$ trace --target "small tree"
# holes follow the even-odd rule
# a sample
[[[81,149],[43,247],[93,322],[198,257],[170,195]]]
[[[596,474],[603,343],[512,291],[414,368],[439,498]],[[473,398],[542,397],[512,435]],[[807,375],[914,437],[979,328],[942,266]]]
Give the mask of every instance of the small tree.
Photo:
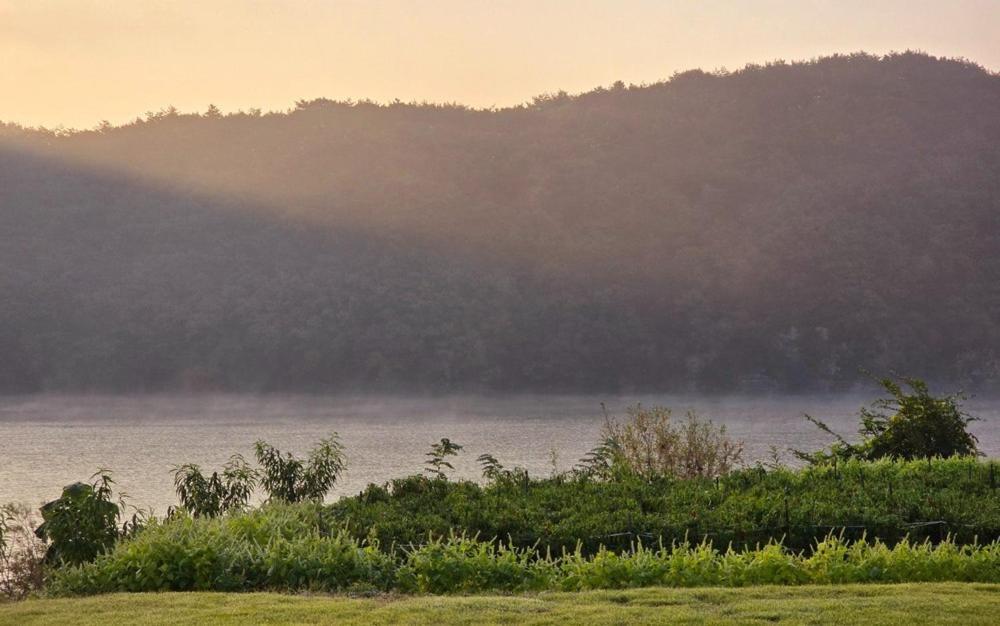
[[[462,448],[462,446],[454,443],[447,438],[442,438],[439,442],[432,445],[431,450],[425,455],[430,458],[424,463],[428,466],[424,471],[437,479],[447,479],[442,467],[450,470],[454,469],[451,463],[444,459],[449,456],[455,456]]]
[[[48,562],[76,565],[91,561],[97,556],[113,547],[119,536],[118,520],[120,512],[124,507],[124,500],[120,497],[117,503],[113,499],[112,486],[114,482],[106,470],[100,470],[91,477],[91,484],[77,482],[65,487],[60,498],[43,505],[40,509],[43,521],[34,533],[41,539],[50,543],[45,557]]]
[[[224,465],[221,475],[217,472],[206,478],[197,464],[184,464],[174,469],[174,483],[177,494],[182,506],[195,517],[215,517],[230,511],[235,511],[246,508],[258,479],[258,474],[245,460],[241,455],[236,454]]]
[[[888,457],[907,459],[978,455],[978,439],[968,431],[968,425],[978,419],[963,412],[960,407],[961,394],[951,394],[939,397],[932,396],[925,382],[914,378],[900,378],[898,383],[890,378],[877,379],[881,387],[889,393],[889,397],[876,400],[871,406],[860,409],[860,443],[853,444],[832,430],[824,423],[808,415],[805,417],[822,430],[836,438],[836,442],[828,449],[810,453],[794,450],[794,454],[801,459],[814,464],[849,458],[872,460]],[[903,389],[903,384],[910,388],[909,394]]]
[[[505,470],[502,464],[491,454],[487,453],[478,456],[477,461],[482,469],[482,475],[485,480],[495,482],[503,477]]]
[[[322,440],[310,451],[307,460],[300,459],[289,453],[283,454],[277,449],[263,441],[257,441],[255,445],[256,458],[261,467],[260,484],[267,492],[269,500],[291,503],[303,501],[322,501],[346,466],[346,459],[338,435],[334,433],[329,437]]]
[[[477,460],[482,469],[482,475],[485,480],[492,483],[513,483],[522,484],[528,480],[528,474],[527,470],[521,467],[515,467],[511,469],[506,468],[491,454],[487,453],[479,456]]]

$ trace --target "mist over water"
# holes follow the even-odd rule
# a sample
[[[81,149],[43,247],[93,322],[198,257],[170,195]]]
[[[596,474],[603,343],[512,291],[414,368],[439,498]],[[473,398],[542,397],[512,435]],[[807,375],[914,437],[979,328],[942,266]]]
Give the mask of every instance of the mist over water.
[[[480,478],[475,458],[488,451],[506,466],[523,466],[534,476],[544,476],[556,470],[570,469],[597,441],[603,420],[602,401],[611,414],[622,414],[629,403],[668,405],[681,418],[688,409],[726,425],[733,437],[746,441],[746,462],[770,458],[770,447],[814,449],[830,440],[802,417],[807,412],[846,436],[855,434],[857,408],[870,402],[873,396],[855,395],[795,396],[634,396],[624,397],[574,396],[450,396],[437,398],[235,394],[231,395],[77,396],[25,396],[0,398],[0,502],[23,502],[34,506],[58,496],[62,486],[89,477],[98,467],[109,468],[132,504],[161,513],[175,503],[171,467],[193,461],[211,472],[237,452],[251,459],[253,441],[261,439],[302,456],[319,439],[336,430],[341,436],[348,456],[348,469],[333,491],[330,499],[357,493],[369,483],[421,472],[430,444],[445,436],[465,447],[455,462],[455,478]],[[972,425],[985,455],[1000,456],[1000,398],[973,398],[964,403],[967,410],[983,420]]]

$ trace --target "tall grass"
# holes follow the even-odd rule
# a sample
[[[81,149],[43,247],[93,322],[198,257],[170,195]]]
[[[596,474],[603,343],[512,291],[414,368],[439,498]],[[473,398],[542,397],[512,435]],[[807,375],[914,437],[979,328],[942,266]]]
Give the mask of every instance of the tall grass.
[[[901,541],[891,547],[877,540],[850,542],[834,535],[819,541],[809,553],[796,552],[774,542],[750,550],[720,550],[707,543],[680,543],[650,548],[639,542],[623,553],[600,549],[590,557],[579,550],[553,555],[463,536],[429,540],[420,546],[381,548],[375,540],[360,541],[324,525],[319,507],[313,504],[267,506],[260,510],[224,518],[195,518],[180,516],[154,524],[90,564],[55,570],[48,590],[56,595],[126,591],[201,590],[346,590],[371,589],[426,593],[606,589],[659,585],[674,586],[739,586],[765,584],[956,581],[1000,582],[1000,543],[959,545],[947,539],[938,543]]]

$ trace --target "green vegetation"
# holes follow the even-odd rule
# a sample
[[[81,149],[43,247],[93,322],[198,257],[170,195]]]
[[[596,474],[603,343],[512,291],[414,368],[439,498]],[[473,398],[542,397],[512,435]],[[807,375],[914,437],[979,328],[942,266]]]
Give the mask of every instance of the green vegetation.
[[[891,547],[879,542],[847,542],[833,536],[819,542],[809,554],[794,553],[775,543],[745,551],[717,549],[708,544],[648,548],[640,544],[621,554],[602,549],[590,557],[579,551],[553,556],[464,537],[433,540],[419,546],[383,550],[376,541],[358,542],[343,532],[330,532],[323,523],[319,504],[271,505],[256,511],[219,518],[178,517],[155,523],[91,563],[54,570],[47,591],[54,594],[82,594],[127,591],[376,590],[427,593],[463,593],[493,591],[581,590],[651,586],[744,586],[748,585],[877,582],[995,582],[1000,580],[1000,543],[961,546],[949,541],[915,544],[904,540]]]
[[[492,454],[479,456],[485,483],[449,482],[446,471],[462,446],[446,438],[432,445],[423,474],[397,479],[326,506],[321,501],[346,465],[337,435],[321,440],[304,460],[259,441],[255,445],[258,468],[235,456],[209,479],[191,463],[175,468],[175,484],[183,505],[161,520],[137,518],[118,527],[124,503],[114,504],[111,477],[100,471],[91,484],[70,485],[61,498],[44,506],[37,536],[49,541],[46,592],[55,595],[163,591],[277,591],[451,593],[571,591],[657,586],[667,587],[1000,581],[1000,497],[994,463],[967,456],[868,459],[859,454],[841,454],[845,440],[801,470],[776,466],[734,469],[743,448],[721,429],[691,413],[683,424],[675,424],[668,409],[634,406],[623,421],[607,416],[601,443],[571,471],[533,480],[523,468],[506,469]],[[916,419],[935,435],[926,451],[939,451],[951,441],[965,442],[968,421],[955,397],[934,398],[920,381],[910,381],[914,397],[888,385],[900,407],[891,418],[861,410],[863,428],[884,422],[886,439],[908,447],[920,438],[894,436]],[[8,561],[9,513],[0,520],[0,554]],[[246,503],[256,484],[268,495],[261,508],[247,510]],[[874,448],[868,440],[852,450]],[[16,589],[38,588],[18,581]],[[875,407],[896,406],[885,399]]]
[[[36,600],[0,606],[0,622],[25,625],[47,624],[68,626],[154,624],[184,625],[261,623],[266,624],[338,624],[366,626],[370,624],[581,624],[585,623],[702,624],[822,623],[856,626],[936,623],[968,626],[993,624],[1000,609],[1000,586],[973,584],[912,584],[823,587],[761,587],[745,589],[657,589],[506,596],[426,597],[375,596],[370,598],[356,597],[296,596],[260,593],[246,594],[194,593],[152,594],[119,594],[85,598]]]
[[[290,452],[283,455],[280,451],[264,441],[256,441],[255,446],[255,454],[260,467],[260,483],[266,492],[270,501],[291,503],[308,501],[321,502],[346,466],[343,448],[336,433],[329,437],[318,442],[309,453],[307,459],[299,459]]]
[[[258,479],[258,472],[249,465],[241,455],[235,453],[223,467],[221,475],[216,470],[207,479],[198,465],[189,463],[176,467],[174,471],[174,483],[176,492],[181,505],[185,510],[196,517],[221,515],[227,512],[243,510],[247,506]]]
[[[251,467],[240,454],[233,455],[223,468],[221,475],[216,471],[207,479],[198,465],[188,463],[174,469],[174,481],[176,492],[184,510],[196,517],[212,517],[245,509],[255,488],[259,486],[265,491],[267,501],[291,503],[306,501],[322,501],[346,466],[346,461],[338,435],[334,433],[315,445],[306,459],[301,459],[289,452],[283,453],[263,440],[255,442],[254,449],[259,468]]]
[[[1000,466],[968,457],[911,461],[884,460],[872,462],[854,460],[799,469],[754,467],[735,471],[716,479],[643,478],[624,474],[609,480],[589,477],[588,473],[539,479],[509,470],[485,484],[436,480],[416,476],[394,480],[385,485],[371,485],[360,495],[340,499],[323,511],[329,528],[344,527],[359,541],[373,534],[384,546],[423,543],[429,535],[441,537],[455,531],[508,541],[517,546],[559,552],[580,547],[590,555],[601,545],[624,550],[638,538],[652,543],[708,539],[721,549],[732,543],[740,548],[783,538],[787,546],[803,551],[831,531],[856,539],[864,534],[892,543],[904,537],[938,539],[949,533],[959,542],[1000,539]]]
[[[883,378],[878,381],[891,397],[876,400],[870,409],[862,408],[860,412],[860,443],[854,444],[833,432],[822,422],[809,416],[806,417],[824,431],[835,436],[837,441],[830,450],[811,453],[795,452],[799,458],[812,463],[828,463],[840,459],[865,459],[872,460],[886,458],[914,459],[935,457],[970,456],[979,454],[976,437],[968,431],[968,425],[977,419],[961,411],[959,404],[962,395],[951,394],[939,397],[932,396],[926,383],[918,379],[904,378],[900,381],[910,387],[913,393],[906,393],[900,384],[890,378]]]
[[[114,502],[112,489],[113,481],[108,472],[102,470],[91,477],[92,484],[74,483],[64,488],[61,497],[45,504],[41,509],[43,522],[36,530],[37,536],[50,544],[45,559],[51,563],[72,565],[91,561],[98,555],[112,548],[124,531],[117,526],[124,502]]]
[[[607,592],[553,593],[518,596],[415,597],[384,596],[360,597],[296,596],[260,593],[246,594],[194,593],[152,594],[118,594],[87,598],[33,600],[0,607],[0,621],[20,624],[111,625],[152,624],[235,624],[239,623],[354,624],[406,623],[411,624],[573,624],[588,623],[695,624],[816,623],[858,626],[932,623],[966,625],[992,624],[1000,607],[1000,588],[996,585],[962,584],[914,584],[825,587],[763,587],[744,589],[648,589]]]
[[[800,471],[779,466],[735,469],[741,458],[742,443],[731,440],[721,428],[690,413],[682,424],[673,423],[668,408],[632,406],[623,421],[606,415],[601,441],[572,472],[533,481],[522,468],[506,469],[492,454],[479,456],[485,484],[446,481],[440,467],[452,467],[442,459],[462,448],[446,439],[433,447],[428,463],[432,477],[412,476],[369,487],[356,497],[342,498],[326,510],[328,527],[345,529],[357,540],[374,537],[384,546],[410,545],[456,533],[493,539],[541,554],[578,550],[591,555],[603,547],[627,550],[638,540],[670,543],[704,539],[717,547],[751,547],[778,539],[795,550],[807,550],[832,531],[851,538],[876,537],[891,544],[904,538],[941,540],[946,534],[963,543],[1000,539],[1000,503],[995,464],[955,453],[975,453],[975,439],[965,428],[972,419],[961,412],[957,396],[934,397],[920,380],[908,380],[915,393],[907,396],[891,381],[882,382],[894,397],[876,401],[873,408],[896,410],[890,418],[864,408],[861,412],[862,432],[876,432],[857,446],[840,439],[831,453],[798,454],[814,462]]]
[[[450,456],[455,456],[462,450],[462,446],[454,443],[447,438],[443,438],[437,443],[433,444],[430,451],[426,455],[428,459],[425,463],[426,466],[424,471],[431,476],[438,479],[445,479],[446,475],[444,469],[454,470],[453,465],[445,459]]]
[[[0,125],[0,294],[0,387],[11,391],[210,389],[259,390],[528,390],[563,391],[843,389],[862,381],[857,369],[906,371],[968,389],[1000,387],[1000,318],[997,309],[1000,269],[996,217],[1000,211],[1000,76],[967,62],[907,53],[880,57],[858,54],[708,73],[694,70],[648,86],[617,85],[576,96],[554,93],[520,107],[493,110],[400,103],[304,101],[284,113],[184,114],[168,109],[129,124],[76,133],[48,132]]]

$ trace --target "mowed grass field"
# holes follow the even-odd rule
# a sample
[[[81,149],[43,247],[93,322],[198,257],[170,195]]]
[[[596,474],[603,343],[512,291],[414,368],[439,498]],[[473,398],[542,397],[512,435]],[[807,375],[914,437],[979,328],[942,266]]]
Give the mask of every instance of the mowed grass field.
[[[351,624],[660,624],[751,624],[755,623],[822,624],[997,624],[1000,620],[1000,585],[946,583],[924,584],[680,589],[652,588],[631,590],[504,596],[391,596],[361,597],[309,595],[197,593],[121,594],[67,599],[36,599],[0,605],[0,624]]]

